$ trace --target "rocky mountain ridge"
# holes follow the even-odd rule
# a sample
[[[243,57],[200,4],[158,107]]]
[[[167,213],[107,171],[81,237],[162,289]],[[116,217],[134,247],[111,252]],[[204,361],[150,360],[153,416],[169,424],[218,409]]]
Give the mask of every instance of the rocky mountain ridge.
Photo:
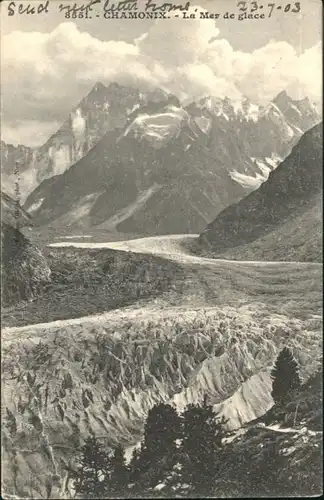
[[[1,201],[1,222],[13,227],[17,227],[21,228],[27,226],[32,226],[32,218],[15,200],[5,193],[1,191],[0,193]]]
[[[175,97],[162,91],[157,91],[146,95],[140,94],[141,103],[127,108],[128,115],[104,135],[91,150],[71,167],[59,175],[47,179],[33,191],[26,201],[25,207],[34,217],[37,224],[59,227],[75,227],[83,229],[102,225],[107,229],[144,234],[200,232],[207,223],[224,208],[243,197],[250,191],[258,187],[289,151],[301,134],[299,127],[288,121],[275,103],[264,109],[245,101],[239,107],[227,100],[205,98],[183,108]],[[296,106],[286,94],[280,100],[280,105],[286,109]],[[319,118],[309,102],[310,114],[306,125],[310,126]]]
[[[107,87],[98,81],[90,92],[81,101],[78,105],[73,108],[68,117],[56,133],[52,135],[44,145],[33,149],[23,146],[16,147],[1,142],[2,158],[2,171],[6,179],[5,187],[9,194],[13,193],[13,183],[10,182],[16,161],[20,164],[21,174],[21,190],[24,198],[44,180],[60,174],[85,155],[99,140],[107,131],[122,128],[126,124],[128,115],[138,106],[144,105],[150,96],[142,94],[136,89],[121,86],[113,82]]]
[[[251,259],[265,258],[268,249],[272,248],[272,254],[276,254],[276,248],[284,260],[321,260],[322,246],[321,204],[322,200],[322,124],[318,124],[303,135],[290,154],[259,188],[237,203],[227,208],[211,223],[207,227],[200,237],[200,242],[203,247],[208,248],[215,254],[219,255],[225,252],[230,256],[236,255],[239,259],[244,259],[248,254]]]
[[[152,115],[154,107],[161,108],[161,103],[172,104],[190,112],[200,110],[197,117],[202,127],[210,127],[208,113],[228,122],[226,126],[230,128],[230,122],[235,122],[236,126],[246,122],[261,122],[263,126],[269,119],[268,115],[265,121],[265,114],[271,115],[272,128],[279,128],[279,144],[269,149],[269,157],[277,151],[280,157],[280,144],[299,135],[316,123],[319,119],[319,113],[307,98],[300,101],[293,101],[284,91],[271,102],[276,108],[271,111],[256,105],[245,99],[240,102],[232,102],[228,99],[206,97],[183,107],[177,98],[160,89],[149,91],[144,93],[135,88],[112,83],[106,86],[98,82],[79,104],[73,108],[67,119],[56,133],[51,136],[43,146],[32,148],[20,145],[16,147],[1,141],[1,156],[3,187],[8,194],[13,194],[12,174],[16,162],[20,163],[22,192],[24,198],[44,180],[62,173],[86,154],[109,130],[122,129],[139,110],[143,114],[148,110]],[[287,147],[281,152],[287,155]],[[258,130],[254,127],[254,134]]]
[[[1,294],[2,302],[4,306],[12,305],[22,301],[27,301],[36,297],[43,286],[49,283],[51,271],[44,257],[38,248],[33,244],[26,237],[19,229],[32,226],[32,221],[30,215],[23,210],[13,199],[6,194],[1,192]]]

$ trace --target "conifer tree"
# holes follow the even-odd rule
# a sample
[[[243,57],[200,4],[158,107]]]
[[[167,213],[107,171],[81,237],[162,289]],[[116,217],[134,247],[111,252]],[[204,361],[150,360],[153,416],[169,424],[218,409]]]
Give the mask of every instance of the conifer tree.
[[[275,363],[275,365],[271,372],[272,384],[272,396],[274,401],[278,402],[285,398],[291,391],[301,386],[301,381],[299,375],[298,365],[289,348],[285,347],[279,354]]]
[[[137,452],[134,456],[131,464],[132,470],[132,481],[136,483],[135,490],[142,495],[144,492],[150,493],[155,486],[166,478],[172,470],[176,460],[178,451],[176,441],[181,435],[181,429],[180,418],[174,408],[170,405],[161,403],[155,406],[149,411],[144,429],[144,437],[140,453]]]
[[[138,494],[142,493],[143,485],[143,475],[148,469],[149,464],[143,449],[141,448],[139,449],[135,448],[133,452],[131,460],[129,466],[129,483],[131,487],[131,493],[135,492]]]
[[[127,489],[129,473],[128,468],[126,465],[123,448],[121,446],[117,446],[114,450],[110,463],[111,469],[111,473],[108,487],[109,491],[109,495],[112,493],[122,497]]]
[[[107,484],[109,480],[111,468],[111,460],[108,454],[103,450],[101,445],[95,437],[89,437],[85,442],[85,443],[81,450],[82,454],[81,455],[80,464],[77,470],[73,475],[75,480],[74,486],[76,493],[84,498],[105,498],[107,490]]]
[[[256,472],[260,479],[259,487],[262,486],[261,493],[267,495],[275,493],[279,497],[284,491],[285,479],[283,484],[280,476],[285,467],[286,458],[282,455],[279,443],[275,441],[268,444],[264,448],[263,460],[260,462]]]
[[[157,405],[156,405],[149,411],[144,431],[144,446],[150,454],[156,455],[159,457],[163,457],[167,453],[175,451],[176,447],[176,440],[180,435],[180,419],[175,409],[171,405],[162,403]]]
[[[217,455],[222,445],[222,439],[224,435],[223,427],[225,423],[224,419],[219,420],[213,410],[212,406],[208,405],[205,397],[203,405],[189,405],[183,415],[183,438],[182,451],[184,459],[183,476],[183,481],[191,486],[192,493],[200,495],[209,495],[213,494],[213,486],[218,465]]]

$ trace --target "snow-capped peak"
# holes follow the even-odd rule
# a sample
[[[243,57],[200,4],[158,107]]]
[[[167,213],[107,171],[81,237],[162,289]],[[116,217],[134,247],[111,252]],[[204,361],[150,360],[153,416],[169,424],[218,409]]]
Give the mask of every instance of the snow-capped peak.
[[[197,107],[202,110],[204,109],[218,117],[223,117],[227,121],[233,120],[248,121],[250,120],[257,121],[260,113],[260,107],[249,100],[248,98],[244,97],[240,100],[232,100],[226,97],[224,99],[211,96],[209,96],[202,99],[197,103]]]

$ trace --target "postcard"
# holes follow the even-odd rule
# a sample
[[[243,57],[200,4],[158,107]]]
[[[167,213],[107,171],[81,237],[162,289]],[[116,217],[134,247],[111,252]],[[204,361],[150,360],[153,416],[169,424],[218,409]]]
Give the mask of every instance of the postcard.
[[[1,2],[1,232],[2,499],[8,500],[42,499],[314,497],[323,494],[322,307],[322,200],[322,2],[318,0],[194,0],[20,0]]]

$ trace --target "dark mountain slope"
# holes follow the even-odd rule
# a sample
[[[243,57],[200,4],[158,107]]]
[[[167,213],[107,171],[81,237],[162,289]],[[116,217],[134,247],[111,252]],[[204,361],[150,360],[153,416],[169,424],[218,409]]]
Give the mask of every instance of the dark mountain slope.
[[[274,230],[259,238],[254,241],[238,247],[227,249],[219,255],[230,259],[280,261],[307,261],[322,262],[322,226],[323,222],[322,197],[321,193],[313,198],[306,204],[304,204],[292,214],[281,224]]]
[[[50,281],[50,269],[44,257],[38,248],[29,241],[17,228],[32,225],[31,217],[22,208],[17,206],[14,200],[4,193],[1,193],[1,278],[2,282],[1,291],[1,297],[4,305],[11,305],[22,300],[29,300],[37,296],[41,288]]]
[[[237,258],[249,258],[270,257],[275,260],[318,260],[321,253],[321,210],[322,188],[322,124],[319,124],[304,134],[291,153],[277,169],[271,173],[268,180],[261,185],[259,189],[251,193],[238,203],[227,208],[211,223],[200,237],[199,243],[218,255],[222,254],[231,255]]]
[[[15,183],[16,177],[14,173],[17,162],[20,166],[21,173],[33,160],[33,152],[32,148],[23,145],[19,145],[15,146],[11,144],[7,144],[2,139],[0,143],[1,159],[1,188],[11,195],[14,195],[15,189]]]
[[[5,193],[1,191],[0,195],[1,197],[1,221],[13,227],[19,226],[20,228],[26,226],[32,226],[32,219],[30,215],[20,206],[18,206],[14,199]]]
[[[275,404],[268,412],[255,422],[250,422],[246,433],[237,436],[224,450],[222,454],[222,464],[216,482],[218,489],[227,497],[255,496],[266,497],[294,496],[299,497],[321,495],[323,485],[321,480],[323,473],[322,433],[323,427],[322,370],[318,370],[298,390],[294,392],[281,404]]]
[[[121,134],[117,131],[108,132],[88,154],[63,174],[44,181],[28,198],[24,208],[30,211],[39,225],[52,224],[57,227],[68,226],[85,228],[102,224],[107,228],[119,230],[123,232],[139,232],[152,234],[180,232],[194,232],[204,227],[211,216],[232,201],[241,198],[245,193],[245,189],[231,178],[226,167],[211,156],[206,146],[206,136],[186,116],[182,119],[189,121],[179,132],[170,130],[174,124],[166,126],[166,134],[173,133],[173,138],[163,145],[164,138],[161,133],[162,145],[148,144],[152,137],[148,134],[142,141],[138,139],[139,129],[137,125]],[[166,115],[171,114],[175,121],[179,118],[180,108],[163,108]]]
[[[1,257],[2,297],[3,305],[11,305],[18,302],[35,298],[40,292],[43,286],[50,281],[50,270],[45,258],[37,247],[31,244],[27,238],[19,231],[8,225],[3,222],[1,233]]]

